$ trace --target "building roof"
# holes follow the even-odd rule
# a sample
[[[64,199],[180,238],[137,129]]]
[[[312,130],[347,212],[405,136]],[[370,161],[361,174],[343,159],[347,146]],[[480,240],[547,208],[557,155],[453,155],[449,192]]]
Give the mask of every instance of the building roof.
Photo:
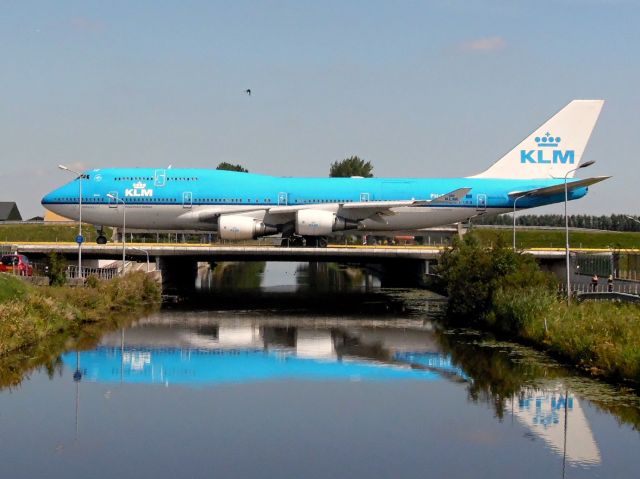
[[[21,215],[15,202],[0,202],[0,221],[21,221],[22,219]]]
[[[44,221],[47,222],[66,222],[73,221],[70,219],[62,216],[47,210],[46,212],[45,210]]]

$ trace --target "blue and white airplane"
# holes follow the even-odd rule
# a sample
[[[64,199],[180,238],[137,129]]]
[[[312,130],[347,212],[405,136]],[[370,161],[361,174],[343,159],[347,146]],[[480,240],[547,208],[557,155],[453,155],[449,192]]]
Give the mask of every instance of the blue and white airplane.
[[[583,198],[589,186],[609,177],[573,178],[603,105],[603,100],[574,100],[486,170],[473,176],[461,178],[319,178],[281,177],[207,169],[137,168],[115,168],[87,170],[81,176],[46,195],[41,202],[48,210],[71,219],[78,219],[81,207],[83,221],[97,226],[100,232],[97,243],[107,243],[101,229],[105,226],[121,227],[124,219],[122,208],[126,208],[126,227],[138,230],[172,231],[183,230],[217,231],[221,239],[242,240],[277,234],[289,239],[291,245],[326,245],[326,237],[346,231],[375,232],[416,231],[426,228],[457,223],[484,214],[497,214],[512,211],[517,200],[517,209],[531,208],[564,201],[564,181],[568,178],[568,199]]]

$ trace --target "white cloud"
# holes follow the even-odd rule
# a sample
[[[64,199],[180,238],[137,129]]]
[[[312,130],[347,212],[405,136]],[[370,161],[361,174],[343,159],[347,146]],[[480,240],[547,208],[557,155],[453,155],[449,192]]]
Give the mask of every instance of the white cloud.
[[[472,40],[459,45],[459,50],[466,52],[492,52],[502,50],[506,48],[507,44],[506,40],[500,36],[494,36],[490,37],[486,37]]]

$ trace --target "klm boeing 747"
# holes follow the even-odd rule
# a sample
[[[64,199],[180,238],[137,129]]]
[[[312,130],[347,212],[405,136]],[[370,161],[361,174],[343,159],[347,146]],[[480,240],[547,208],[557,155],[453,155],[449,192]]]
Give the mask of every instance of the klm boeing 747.
[[[590,186],[609,177],[573,178],[603,105],[603,100],[573,100],[518,145],[482,173],[462,178],[311,178],[281,177],[207,169],[125,168],[95,169],[82,172],[79,177],[46,195],[41,202],[48,210],[71,219],[78,219],[82,208],[82,220],[97,226],[101,233],[104,226],[122,227],[125,207],[127,228],[161,231],[194,230],[217,232],[222,239],[243,240],[277,234],[289,239],[290,245],[326,245],[327,237],[344,231],[381,232],[414,230],[466,221],[479,215],[512,212],[517,200],[517,209],[531,208],[564,201],[566,177],[569,200],[582,198]],[[100,233],[97,243],[107,243],[104,234]]]

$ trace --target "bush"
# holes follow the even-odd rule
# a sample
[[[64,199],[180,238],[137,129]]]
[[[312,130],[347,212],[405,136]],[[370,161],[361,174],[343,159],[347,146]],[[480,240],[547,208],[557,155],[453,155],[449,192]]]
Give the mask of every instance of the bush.
[[[443,288],[448,296],[448,314],[451,319],[469,322],[478,322],[486,320],[489,314],[493,314],[497,298],[504,302],[506,296],[520,294],[526,291],[534,291],[539,290],[545,293],[553,291],[555,282],[552,276],[541,271],[533,257],[514,251],[506,246],[501,238],[497,236],[489,249],[483,245],[472,231],[461,240],[455,240],[453,244],[441,257],[437,271],[440,275]]]
[[[63,257],[55,253],[51,253],[49,256],[49,271],[48,276],[50,280],[50,284],[53,286],[61,286],[65,284],[67,280],[66,273],[66,266]]]

